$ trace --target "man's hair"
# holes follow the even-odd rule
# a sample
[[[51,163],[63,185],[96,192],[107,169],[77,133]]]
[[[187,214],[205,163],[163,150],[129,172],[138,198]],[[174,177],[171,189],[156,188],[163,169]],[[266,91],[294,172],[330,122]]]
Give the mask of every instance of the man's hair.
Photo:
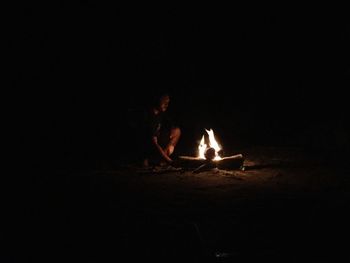
[[[152,106],[158,106],[161,98],[165,96],[170,96],[170,93],[166,90],[157,90],[152,93],[152,95],[151,102]]]

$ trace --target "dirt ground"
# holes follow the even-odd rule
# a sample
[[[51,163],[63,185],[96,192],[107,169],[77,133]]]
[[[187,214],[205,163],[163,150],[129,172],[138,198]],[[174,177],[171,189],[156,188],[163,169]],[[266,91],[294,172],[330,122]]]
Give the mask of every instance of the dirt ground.
[[[340,262],[350,258],[347,242],[349,235],[349,221],[350,182],[349,171],[345,163],[337,165],[299,150],[298,148],[249,148],[243,151],[245,170],[215,170],[197,173],[187,170],[173,172],[145,170],[131,165],[118,166],[92,171],[57,171],[53,174],[38,175],[31,178],[29,194],[23,199],[19,198],[20,207],[25,209],[13,208],[16,219],[12,222],[15,227],[8,229],[9,258],[15,262],[61,262],[65,261],[86,262],[138,262],[142,260],[165,262],[248,262],[266,260],[273,262]]]

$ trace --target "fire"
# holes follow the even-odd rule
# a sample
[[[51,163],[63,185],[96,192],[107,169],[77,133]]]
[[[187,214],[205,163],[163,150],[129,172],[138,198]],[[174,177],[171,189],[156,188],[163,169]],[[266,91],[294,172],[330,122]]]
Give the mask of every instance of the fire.
[[[204,135],[203,135],[199,145],[198,147],[198,151],[199,151],[198,157],[202,159],[205,159],[205,154],[204,156],[205,151],[207,148],[207,144],[205,144],[204,137]]]
[[[218,152],[222,149],[218,143],[215,138],[214,133],[215,132],[211,129],[208,131],[207,129],[206,131],[208,135],[209,139],[209,147],[208,146],[205,142],[205,140],[204,135],[203,135],[199,145],[198,148],[198,158],[202,159],[206,159],[205,156],[205,152],[208,148],[214,148],[215,150],[215,157],[213,160],[215,161],[223,159],[219,156]]]

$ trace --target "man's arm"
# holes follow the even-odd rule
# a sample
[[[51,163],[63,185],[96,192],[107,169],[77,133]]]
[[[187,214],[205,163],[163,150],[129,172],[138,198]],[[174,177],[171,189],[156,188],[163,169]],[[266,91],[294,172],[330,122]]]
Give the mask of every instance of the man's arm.
[[[173,162],[172,161],[172,160],[166,153],[163,149],[158,143],[158,140],[156,136],[153,136],[152,138],[152,142],[157,149],[163,159],[169,163]]]

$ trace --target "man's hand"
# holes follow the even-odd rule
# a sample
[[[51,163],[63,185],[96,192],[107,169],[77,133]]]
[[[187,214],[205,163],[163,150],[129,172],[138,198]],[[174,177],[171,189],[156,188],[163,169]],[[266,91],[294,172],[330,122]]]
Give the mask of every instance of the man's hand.
[[[174,152],[174,146],[172,145],[168,145],[165,149],[165,153],[169,156]]]
[[[172,162],[172,159],[168,156],[167,152],[163,150],[161,146],[158,144],[157,137],[153,137],[152,142],[153,140],[153,143],[158,150],[163,159],[169,164],[173,163]]]
[[[170,157],[165,154],[165,156],[163,156],[167,163],[169,164],[173,163],[173,161]]]

